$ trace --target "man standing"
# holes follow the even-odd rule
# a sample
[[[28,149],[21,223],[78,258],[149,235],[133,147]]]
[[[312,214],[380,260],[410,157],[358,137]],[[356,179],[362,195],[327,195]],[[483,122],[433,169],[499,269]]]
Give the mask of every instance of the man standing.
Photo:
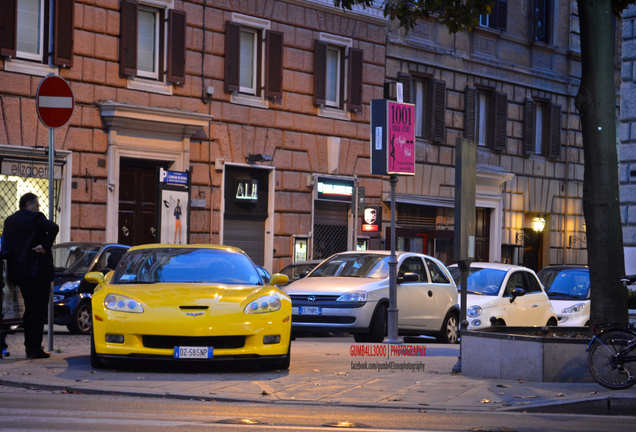
[[[179,234],[178,233],[179,244],[181,244],[181,223],[180,219],[182,212],[180,205],[180,201],[178,198],[177,203],[177,204],[174,211],[174,215],[176,219],[175,222],[175,238],[174,242],[176,245],[177,241],[177,230]]]
[[[27,358],[47,358],[51,355],[42,348],[43,330],[43,320],[46,315],[51,283],[54,278],[54,269],[51,249],[59,229],[58,225],[47,219],[43,213],[39,212],[39,204],[37,196],[32,193],[27,193],[20,198],[19,205],[19,210],[5,220],[2,236],[1,249],[3,257],[8,260],[7,279],[19,286],[25,305],[25,310],[23,318],[26,354]]]

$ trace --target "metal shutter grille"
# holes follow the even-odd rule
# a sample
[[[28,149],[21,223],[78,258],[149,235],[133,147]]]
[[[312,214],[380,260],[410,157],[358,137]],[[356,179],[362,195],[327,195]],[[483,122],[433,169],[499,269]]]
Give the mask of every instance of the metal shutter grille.
[[[436,223],[437,209],[434,207],[405,203],[397,203],[397,224],[403,227],[407,227],[411,226],[416,227],[435,229]]]
[[[168,67],[167,80],[178,85],[185,84],[186,41],[186,13],[179,11],[169,10],[168,59]]]
[[[224,226],[223,241],[224,245],[233,246],[240,248],[251,258],[253,262],[259,265],[264,265],[264,245],[265,221],[238,220],[231,218],[231,216],[224,217]]]
[[[0,56],[6,56],[15,57],[16,53],[17,12],[17,0],[2,0],[0,3]]]
[[[493,149],[497,151],[506,151],[507,119],[507,115],[508,107],[507,94],[496,92],[494,94],[494,107],[495,111],[494,120],[494,131]]]
[[[354,48],[349,48],[349,84],[348,107],[349,111],[356,112],[362,112],[363,73],[363,50]]]
[[[239,77],[240,59],[240,39],[241,25],[228,21],[226,22],[225,43],[225,91],[229,93],[238,92],[240,87]]]
[[[433,98],[431,106],[433,107],[433,113],[431,117],[432,131],[431,137],[433,142],[441,143],[445,143],[445,118],[446,96],[446,85],[445,81],[437,80],[433,80],[432,98]]]
[[[555,159],[559,159],[561,154],[561,105],[555,104],[550,104],[550,134],[549,153],[549,157]]]
[[[73,50],[74,18],[75,0],[56,0],[55,5],[54,43],[53,64],[69,68],[73,66]]]
[[[313,259],[324,259],[336,253],[347,251],[348,213],[348,204],[344,203],[326,202],[322,202],[316,201],[314,210]]]
[[[282,99],[283,93],[282,87],[283,73],[284,33],[275,31],[266,31],[266,66],[265,71],[266,75],[265,82],[265,97],[272,98]]]
[[[138,26],[138,2],[135,0],[121,0],[120,35],[120,71],[121,75],[126,76],[132,75],[133,76],[137,74],[137,48]]]
[[[19,209],[19,197],[18,182],[9,180],[9,176],[0,175],[0,233],[3,231],[6,218],[11,215]],[[23,177],[22,179],[26,181],[28,186],[29,191],[37,195],[40,205],[40,211],[48,217],[49,211],[48,179]],[[60,192],[61,188],[61,180],[54,180],[54,202],[59,203]],[[58,205],[54,212],[54,222],[59,223],[60,207]]]
[[[476,142],[476,103],[477,93],[476,88],[468,86],[466,89],[465,106],[465,138]]]
[[[524,139],[523,150],[525,155],[530,155],[533,151],[534,138],[535,124],[535,113],[534,109],[535,107],[533,99],[526,99],[524,105]]]
[[[318,40],[315,40],[314,51],[314,82],[315,86],[314,91],[314,104],[317,106],[321,106],[325,104],[326,96],[326,58],[327,44]]]
[[[408,73],[398,72],[397,81],[401,83],[403,87],[403,99],[404,103],[412,103],[412,94],[411,75]]]

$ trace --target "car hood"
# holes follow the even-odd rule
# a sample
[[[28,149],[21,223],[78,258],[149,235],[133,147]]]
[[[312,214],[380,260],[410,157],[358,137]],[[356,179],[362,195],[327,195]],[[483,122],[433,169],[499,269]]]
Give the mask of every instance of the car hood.
[[[245,286],[198,284],[169,284],[160,283],[156,284],[130,285],[106,285],[107,293],[118,293],[132,298],[144,304],[154,308],[181,306],[204,306],[245,304],[262,296],[276,292],[280,295],[285,295],[280,290],[272,286]]]
[[[483,309],[498,306],[500,299],[498,296],[484,296],[471,294],[467,294],[467,307],[469,308],[472,306],[479,306]],[[458,300],[461,305],[461,297],[462,296],[458,295]]]
[[[285,290],[289,295],[300,294],[343,294],[352,291],[369,291],[388,286],[388,281],[384,279],[383,280],[368,278],[346,277],[306,277],[285,286]]]

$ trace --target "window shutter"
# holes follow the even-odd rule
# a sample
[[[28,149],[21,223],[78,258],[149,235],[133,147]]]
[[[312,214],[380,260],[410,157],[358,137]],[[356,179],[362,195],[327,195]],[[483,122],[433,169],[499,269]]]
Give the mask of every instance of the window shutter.
[[[363,50],[354,48],[349,48],[349,72],[348,95],[348,110],[354,112],[362,112],[363,74]]]
[[[185,84],[185,80],[186,46],[185,42],[186,38],[186,13],[184,12],[170,9],[168,17],[168,51],[167,74],[167,81],[179,85]]]
[[[469,86],[466,88],[465,103],[465,138],[476,142],[476,101],[477,93],[476,88]]]
[[[524,134],[523,153],[526,155],[533,153],[535,125],[535,105],[533,99],[526,99],[524,105]]]
[[[266,57],[265,61],[266,65],[265,75],[265,97],[278,99],[282,99],[283,93],[282,85],[283,75],[284,34],[281,32],[268,30],[266,33]]]
[[[507,120],[507,115],[508,107],[507,94],[504,93],[494,92],[494,114],[493,119],[494,123],[493,132],[493,149],[497,151],[506,151]]]
[[[412,99],[411,74],[408,73],[398,72],[397,82],[402,83],[403,89],[403,99],[404,103],[412,103]]]
[[[240,40],[241,26],[242,25],[228,21],[226,22],[225,43],[225,91],[229,93],[238,92],[240,88]]]
[[[0,3],[0,56],[15,57],[16,53],[17,11],[17,0],[2,0]]]
[[[507,29],[507,6],[508,0],[498,0],[496,10],[496,21],[497,29],[505,32]]]
[[[137,49],[138,27],[138,2],[135,0],[121,0],[120,33],[120,74],[124,76],[134,76],[137,72]]]
[[[73,66],[73,54],[74,14],[74,10],[75,0],[57,0],[54,5],[54,21],[53,54],[53,64],[60,66],[69,68]]]
[[[555,104],[550,104],[550,123],[549,146],[549,157],[555,159],[559,159],[561,154],[561,105]]]
[[[533,0],[532,2],[533,6],[532,13],[532,40],[536,41],[539,40],[539,11],[540,5],[539,3],[544,0]]]
[[[446,85],[445,81],[433,79],[432,82],[432,100],[430,106],[432,107],[431,124],[431,140],[440,143],[445,143],[445,119],[446,97]]]
[[[315,86],[314,91],[314,104],[317,106],[321,106],[325,104],[326,94],[326,59],[327,43],[315,39],[314,52],[314,82]]]

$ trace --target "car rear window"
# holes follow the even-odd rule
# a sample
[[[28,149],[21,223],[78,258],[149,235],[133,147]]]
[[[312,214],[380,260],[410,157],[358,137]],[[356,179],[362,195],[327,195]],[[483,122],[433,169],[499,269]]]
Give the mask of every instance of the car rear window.
[[[152,248],[132,251],[125,255],[117,269],[112,280],[113,284],[147,284],[164,282],[171,283],[200,283],[223,284],[262,285],[262,280],[253,264],[248,257],[241,253],[233,251],[214,249],[180,248]]]

